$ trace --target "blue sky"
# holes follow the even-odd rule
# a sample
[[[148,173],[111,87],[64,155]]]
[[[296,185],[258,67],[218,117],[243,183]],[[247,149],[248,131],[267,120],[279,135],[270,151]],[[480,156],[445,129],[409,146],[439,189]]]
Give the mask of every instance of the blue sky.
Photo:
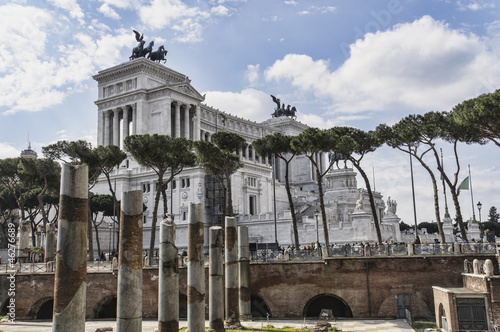
[[[61,139],[96,141],[96,107],[97,87],[91,76],[104,68],[127,61],[136,43],[132,29],[144,33],[146,41],[154,40],[156,48],[163,44],[168,52],[166,66],[190,76],[195,89],[206,95],[206,103],[227,112],[257,121],[266,120],[273,111],[272,93],[298,109],[298,120],[311,126],[326,128],[337,125],[347,125],[369,130],[381,123],[392,124],[409,114],[448,110],[461,101],[500,88],[500,2],[491,0],[389,0],[379,1],[357,0],[211,0],[207,1],[153,0],[55,0],[41,1],[19,0],[0,3],[0,158],[16,156],[27,146],[28,133],[34,149],[41,155],[41,147]],[[366,167],[374,171],[377,190],[398,201],[398,214],[408,223],[412,222],[408,157],[384,146],[365,159]],[[462,162],[461,179],[467,175],[467,164],[471,165],[475,200],[483,203],[483,219],[491,205],[500,206],[497,199],[499,189],[498,149],[489,144],[485,146],[459,146]],[[418,222],[434,220],[428,176],[416,164]],[[467,219],[472,213],[470,197],[461,194],[464,215]],[[445,152],[445,163],[451,165],[453,159],[446,144],[442,144]]]

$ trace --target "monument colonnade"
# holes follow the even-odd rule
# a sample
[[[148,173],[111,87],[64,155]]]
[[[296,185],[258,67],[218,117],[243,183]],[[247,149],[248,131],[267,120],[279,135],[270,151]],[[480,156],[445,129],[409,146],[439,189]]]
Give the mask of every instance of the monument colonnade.
[[[143,116],[144,111],[143,101],[137,101],[137,102],[114,108],[102,110],[100,115],[99,124],[99,132],[103,133],[99,140],[98,144],[103,146],[114,145],[120,146],[124,139],[130,135],[139,134],[150,132],[147,128],[147,122]],[[194,140],[199,140],[201,136],[206,139],[210,139],[211,133],[202,131],[200,123],[200,105],[188,104],[175,100],[170,103],[170,107],[166,107],[165,114],[165,124],[158,126],[166,130],[160,133],[173,137],[183,137]]]

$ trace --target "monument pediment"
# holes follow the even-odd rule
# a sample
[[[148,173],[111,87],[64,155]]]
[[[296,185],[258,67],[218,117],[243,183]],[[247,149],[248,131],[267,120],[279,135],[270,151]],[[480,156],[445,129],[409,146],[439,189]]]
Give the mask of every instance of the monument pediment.
[[[184,94],[188,95],[201,101],[202,101],[206,98],[200,94],[189,82],[183,82],[179,83],[169,84],[169,88],[170,88]]]

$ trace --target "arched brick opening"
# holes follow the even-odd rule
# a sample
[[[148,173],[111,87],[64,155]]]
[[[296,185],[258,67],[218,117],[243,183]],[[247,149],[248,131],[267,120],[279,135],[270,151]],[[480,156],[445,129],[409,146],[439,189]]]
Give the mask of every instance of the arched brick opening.
[[[28,312],[28,315],[29,319],[52,319],[53,317],[53,309],[54,301],[53,297],[44,297],[35,302],[31,307]]]
[[[334,317],[353,318],[352,312],[348,304],[344,300],[339,297],[332,294],[321,294],[314,297],[306,303],[303,312],[303,316],[306,317],[316,319],[318,318],[320,314],[322,309],[331,309]]]
[[[267,316],[272,317],[272,314],[270,309],[266,302],[260,297],[255,295],[251,295],[251,310],[252,318],[265,318],[269,317]]]
[[[116,296],[112,295],[110,295],[105,297],[98,301],[93,310],[91,318],[95,319],[116,318],[117,300]]]
[[[7,315],[7,308],[10,298],[11,297],[7,297],[1,304],[0,311],[0,316],[4,316]]]

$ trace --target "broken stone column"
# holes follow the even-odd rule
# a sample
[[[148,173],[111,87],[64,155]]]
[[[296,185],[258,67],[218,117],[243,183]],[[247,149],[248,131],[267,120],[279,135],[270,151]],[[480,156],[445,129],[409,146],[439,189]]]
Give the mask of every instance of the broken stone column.
[[[169,216],[160,223],[160,232],[159,236],[160,240],[159,257],[159,297],[158,301],[159,305],[158,314],[158,332],[177,332],[179,329],[179,285],[178,250],[175,245],[176,233],[176,225]]]
[[[86,297],[87,254],[88,186],[88,167],[84,165],[74,165],[62,164],[58,224],[58,239],[56,257],[56,267],[54,285],[53,331],[85,331]]]
[[[210,245],[209,248],[209,331],[214,332],[224,332],[224,295],[223,264],[223,257],[222,253],[223,243],[223,232],[222,227],[214,226],[210,227],[209,240]]]
[[[239,246],[238,255],[239,277],[239,298],[240,320],[243,321],[252,321],[251,308],[251,301],[250,278],[250,256],[249,245],[248,226],[238,226],[238,240]]]
[[[142,219],[143,205],[143,195],[141,190],[123,192],[121,198],[119,251],[118,264],[119,268],[118,272],[117,307],[117,332],[137,332],[142,330],[142,263],[143,241],[143,223]]]
[[[203,332],[205,325],[205,282],[204,259],[203,251],[204,241],[203,206],[199,203],[190,202],[188,210],[188,245],[187,278],[187,319],[188,331],[193,332]]]
[[[239,316],[239,293],[238,286],[239,288],[238,273],[238,256],[237,225],[237,219],[233,217],[226,217],[225,220],[225,296],[225,312],[226,316],[225,323],[226,327],[237,327],[241,326]]]
[[[20,220],[19,235],[18,258],[19,263],[24,263],[28,262],[29,255],[28,251],[29,245],[29,239],[31,231],[31,227],[30,222],[29,220]]]
[[[46,226],[45,248],[45,253],[44,262],[49,262],[54,260],[54,255],[55,233],[55,224],[53,223],[48,223]]]

